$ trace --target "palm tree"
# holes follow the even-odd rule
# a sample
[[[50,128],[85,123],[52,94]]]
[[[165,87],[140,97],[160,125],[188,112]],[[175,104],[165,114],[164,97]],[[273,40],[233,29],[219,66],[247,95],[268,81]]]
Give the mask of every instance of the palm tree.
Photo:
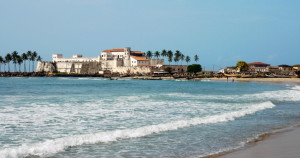
[[[41,62],[42,60],[42,59],[39,55],[37,58],[37,61]]]
[[[32,66],[32,72],[34,72],[34,62],[37,56],[37,54],[35,50],[31,56],[31,58],[30,58],[33,63]]]
[[[28,70],[29,68],[28,72],[30,72],[30,61],[32,53],[31,51],[27,51],[27,55],[26,53],[27,57],[28,61],[29,59],[29,63]]]
[[[9,53],[5,56],[5,60],[7,64],[8,62],[8,72],[10,72],[10,62],[12,59],[11,54]]]
[[[167,52],[164,48],[164,50],[162,50],[161,55],[163,58],[167,56]]]
[[[23,61],[22,57],[18,55],[17,58],[17,62],[19,66],[19,72],[21,72],[21,65]]]
[[[173,54],[173,53],[170,49],[167,53],[169,65],[170,65],[170,62],[172,62]]]
[[[26,60],[28,60],[28,58],[26,54],[27,53],[23,53],[21,57],[22,57],[22,59],[24,62],[24,72],[26,72]]]
[[[196,54],[194,57],[195,62],[198,63],[196,62],[200,59],[199,58]]]
[[[181,65],[182,65],[182,61],[186,60],[185,59],[184,53],[183,55],[182,53],[180,57],[181,61]]]
[[[174,61],[177,62],[177,66],[178,64],[179,59],[180,61],[181,52],[178,50],[176,50]]]
[[[4,62],[4,60],[2,56],[0,56],[0,72],[2,72],[1,67]]]
[[[14,66],[14,72],[16,72],[16,66],[17,62],[18,52],[17,51],[13,51],[11,57],[12,55],[12,58]]]
[[[154,54],[154,56],[158,59],[160,56],[160,52],[158,51],[157,50]]]
[[[151,59],[153,55],[151,51],[147,51],[146,55],[148,59]]]
[[[186,56],[186,59],[185,59],[187,63],[187,66],[190,61],[190,57],[188,56]]]

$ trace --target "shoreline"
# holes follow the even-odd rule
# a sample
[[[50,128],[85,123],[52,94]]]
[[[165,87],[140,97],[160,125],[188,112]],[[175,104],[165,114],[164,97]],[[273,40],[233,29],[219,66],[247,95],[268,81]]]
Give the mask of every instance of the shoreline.
[[[122,77],[117,76],[115,77],[110,75],[92,74],[54,74],[38,73],[34,72],[20,73],[2,73],[4,72],[0,73],[0,77],[94,77],[109,78],[113,80],[117,80],[121,78],[133,79],[148,80],[176,80],[201,81],[211,81],[232,82],[262,82],[277,83],[288,82],[299,83],[300,85],[300,78],[293,77],[289,78],[242,78],[232,77],[228,78],[228,79],[224,77],[222,78],[215,78],[217,77],[209,78],[188,78],[190,79],[184,78],[179,78],[167,77],[163,76],[161,77],[141,76],[126,76]]]
[[[277,153],[280,152],[289,153],[293,153],[297,152],[296,156],[291,154],[290,156],[284,155],[284,157],[289,158],[293,158],[300,154],[299,150],[295,148],[288,148],[285,146],[294,146],[299,147],[300,145],[300,137],[295,137],[295,135],[299,136],[300,134],[300,125],[298,124],[296,125],[280,129],[278,129],[268,133],[264,133],[251,140],[248,142],[246,142],[244,146],[238,148],[209,155],[199,158],[242,158],[240,157],[247,158],[259,157],[270,158],[281,158],[283,157],[282,153]],[[291,140],[294,142],[288,142],[283,145],[284,140]],[[265,152],[267,148],[268,152]],[[294,139],[294,138],[298,138],[299,139]]]
[[[238,149],[218,154],[213,156],[207,157],[205,158],[241,158],[239,157],[248,158],[258,157],[271,158],[283,158],[281,157],[289,158],[293,158],[299,156],[300,152],[299,150],[300,142],[300,129],[299,125],[295,126],[286,128],[270,133],[260,135],[258,138],[251,141],[247,143],[246,144],[245,146]]]

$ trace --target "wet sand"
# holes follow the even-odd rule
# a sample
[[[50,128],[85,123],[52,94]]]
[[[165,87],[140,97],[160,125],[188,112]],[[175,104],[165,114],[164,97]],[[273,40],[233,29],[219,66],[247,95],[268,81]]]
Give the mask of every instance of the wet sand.
[[[286,132],[278,133],[270,136],[266,138],[264,138],[265,140],[252,143],[242,149],[220,156],[220,158],[296,158],[300,157],[300,128],[298,127]]]

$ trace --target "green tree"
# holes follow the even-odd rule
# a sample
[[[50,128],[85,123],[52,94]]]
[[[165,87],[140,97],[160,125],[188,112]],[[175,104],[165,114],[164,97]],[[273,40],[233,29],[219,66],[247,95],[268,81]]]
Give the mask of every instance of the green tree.
[[[180,57],[181,63],[182,66],[182,63],[185,59],[185,55],[183,54],[182,53]]]
[[[187,68],[187,72],[190,73],[194,73],[195,74],[202,71],[202,68],[200,64],[191,64],[193,65],[189,65]]]
[[[170,62],[172,62],[173,54],[173,53],[170,49],[167,53],[169,65],[170,65]]]
[[[42,59],[39,55],[37,58],[37,61],[41,62],[42,60]]]
[[[161,55],[163,58],[167,56],[167,52],[164,48],[164,50],[162,50]]]
[[[239,71],[245,71],[249,70],[249,65],[244,61],[238,61],[236,65],[237,68],[241,70]]]
[[[24,62],[24,66],[23,70],[24,68],[24,72],[26,72],[26,60],[28,60],[28,58],[26,53],[23,53],[21,57]]]
[[[200,59],[199,58],[196,54],[194,57],[195,62],[198,63],[196,62]]]
[[[166,67],[164,70],[164,71],[169,73],[170,75],[172,71],[172,68],[170,67]]]
[[[179,50],[176,50],[175,54],[174,61],[177,62],[177,66],[180,59],[181,53]]]
[[[21,65],[23,62],[23,61],[22,57],[18,55],[17,58],[17,62],[19,66],[19,72],[21,72]]]
[[[190,61],[190,57],[188,56],[186,56],[185,61],[187,62],[187,66]]]
[[[154,56],[158,59],[160,56],[160,52],[159,51],[155,51]]]
[[[16,66],[17,62],[18,52],[17,51],[13,51],[11,55],[12,56],[12,60],[14,65],[14,72],[16,72]]]
[[[5,56],[5,60],[7,64],[8,62],[8,72],[10,72],[10,62],[12,59],[12,57],[10,53],[9,53]]]
[[[4,62],[4,60],[2,56],[0,56],[0,72],[2,72],[1,67]]]
[[[28,70],[29,68],[28,72],[30,72],[30,63],[32,52],[31,51],[27,51],[27,55],[26,53],[27,57],[28,61],[29,60],[28,64],[29,62]]]
[[[34,63],[37,56],[37,55],[36,51],[34,51],[31,56],[31,58],[30,58],[33,63],[32,66],[32,72],[34,72],[34,67],[35,63]]]
[[[151,59],[153,55],[151,51],[147,51],[146,56],[148,59]]]

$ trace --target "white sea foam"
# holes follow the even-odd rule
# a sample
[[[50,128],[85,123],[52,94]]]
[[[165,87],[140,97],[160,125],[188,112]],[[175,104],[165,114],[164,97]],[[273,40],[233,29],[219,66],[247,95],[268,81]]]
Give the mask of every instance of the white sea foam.
[[[224,100],[238,100],[236,99],[243,100],[249,100],[272,101],[300,101],[300,86],[294,86],[289,89],[285,90],[271,91],[267,91],[260,93],[249,94],[237,95],[197,95],[186,93],[170,93],[167,95],[171,96],[191,98],[200,99],[205,99]]]
[[[242,117],[246,115],[253,114],[259,111],[266,109],[275,107],[274,103],[268,102],[265,102],[253,105],[252,105],[242,110],[224,113],[223,114],[204,117],[199,117],[187,120],[183,120],[167,123],[154,125],[150,125],[138,128],[133,129],[117,130],[97,133],[91,134],[79,135],[75,135],[67,137],[60,138],[52,140],[47,140],[43,142],[29,145],[25,144],[21,146],[13,148],[7,148],[0,151],[0,158],[9,158],[22,157],[30,155],[44,156],[48,156],[65,150],[66,148],[74,146],[79,146],[84,144],[88,144],[103,143],[114,141],[121,139],[142,137],[156,133],[164,132],[197,125],[206,124],[210,124],[224,122],[232,121],[237,118]]]

